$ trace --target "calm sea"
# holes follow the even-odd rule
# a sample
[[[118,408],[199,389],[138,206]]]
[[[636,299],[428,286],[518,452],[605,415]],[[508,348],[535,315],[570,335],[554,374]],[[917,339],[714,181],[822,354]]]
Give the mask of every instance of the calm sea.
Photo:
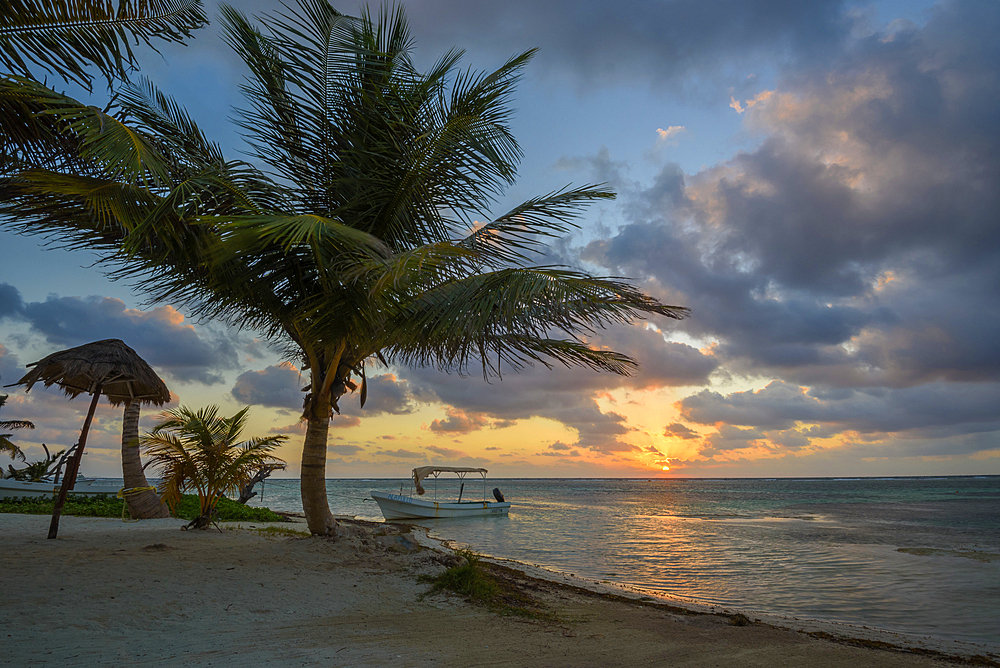
[[[690,601],[746,611],[870,627],[910,635],[988,645],[992,652],[1000,648],[1000,476],[979,477],[822,479],[674,479],[670,480],[490,479],[487,491],[498,485],[512,505],[510,516],[426,521],[432,536],[468,546],[482,554],[511,559],[592,580],[611,582]],[[370,490],[409,490],[408,480],[328,480],[331,511],[364,519],[382,520],[378,507],[369,497]],[[302,512],[297,480],[268,480],[256,505]],[[466,485],[465,499],[483,490],[471,479]],[[458,494],[441,479],[441,499]]]

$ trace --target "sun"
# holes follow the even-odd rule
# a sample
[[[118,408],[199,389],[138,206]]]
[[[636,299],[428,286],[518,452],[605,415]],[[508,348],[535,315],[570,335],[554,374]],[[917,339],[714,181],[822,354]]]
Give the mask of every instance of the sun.
[[[662,470],[666,471],[670,470],[669,466],[664,466],[663,465]]]

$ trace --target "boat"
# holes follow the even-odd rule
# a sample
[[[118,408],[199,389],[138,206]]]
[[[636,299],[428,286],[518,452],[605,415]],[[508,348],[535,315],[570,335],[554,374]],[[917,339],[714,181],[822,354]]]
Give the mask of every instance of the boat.
[[[59,493],[61,483],[56,483],[51,480],[30,482],[6,478],[0,478],[0,498],[43,497],[53,497]],[[92,497],[104,495],[115,495],[120,488],[118,484],[86,478],[78,477],[73,488],[68,494]]]
[[[370,495],[378,504],[385,520],[452,518],[479,516],[507,516],[512,503],[506,501],[498,488],[493,489],[494,500],[487,499],[486,480],[487,469],[479,468],[436,466],[425,466],[413,469],[411,493],[404,495],[402,487],[399,494],[373,490]],[[443,495],[439,495],[437,481],[440,473],[456,473],[461,483],[456,500],[444,500]],[[478,501],[463,500],[466,476],[471,473],[479,474],[483,481],[483,499]],[[420,483],[430,476],[435,480],[433,499],[419,498],[412,493],[414,489],[418,496],[423,496],[426,491]]]

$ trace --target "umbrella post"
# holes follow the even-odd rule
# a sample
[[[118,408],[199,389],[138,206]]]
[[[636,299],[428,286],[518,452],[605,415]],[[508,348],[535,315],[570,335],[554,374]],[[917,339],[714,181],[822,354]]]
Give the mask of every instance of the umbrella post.
[[[55,501],[47,539],[53,539],[57,537],[59,519],[69,491],[74,487],[81,462],[87,437],[101,392],[102,388],[100,382],[95,389],[88,413],[84,423],[74,457],[67,464],[67,469],[57,497]]]

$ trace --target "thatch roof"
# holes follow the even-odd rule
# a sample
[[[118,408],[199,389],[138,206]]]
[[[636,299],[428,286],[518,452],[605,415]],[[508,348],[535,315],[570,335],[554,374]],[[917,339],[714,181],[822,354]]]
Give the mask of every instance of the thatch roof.
[[[100,383],[102,395],[115,405],[133,401],[161,405],[169,401],[170,396],[168,388],[147,363],[133,350],[121,340],[108,339],[57,352],[27,366],[33,368],[14,385],[25,385],[28,392],[36,382],[42,381],[45,386],[59,385],[70,398],[83,393],[92,393]]]

